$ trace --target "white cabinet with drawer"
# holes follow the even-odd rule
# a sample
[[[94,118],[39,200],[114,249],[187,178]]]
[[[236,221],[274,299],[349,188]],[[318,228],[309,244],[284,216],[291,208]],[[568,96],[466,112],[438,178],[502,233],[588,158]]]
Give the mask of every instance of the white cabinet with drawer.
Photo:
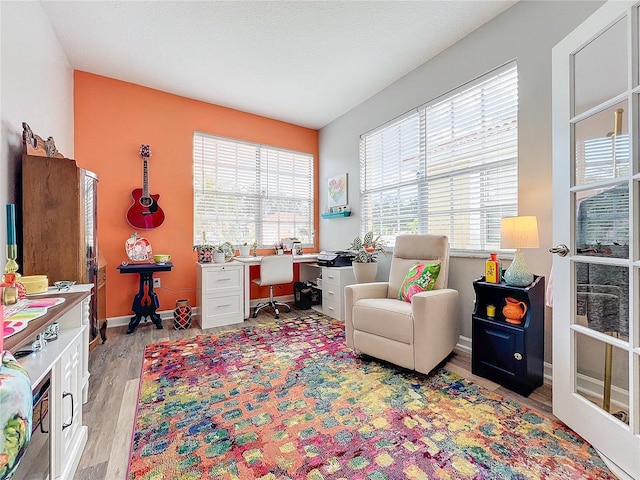
[[[66,480],[73,479],[88,438],[88,428],[83,423],[83,391],[88,389],[89,372],[85,369],[88,364],[89,316],[91,297],[91,284],[74,287],[70,293],[55,293],[56,297],[64,298],[65,302],[49,309],[45,315],[31,321],[26,329],[11,337],[7,343],[12,352],[31,347],[29,341],[54,322],[58,322],[58,338],[45,344],[42,349],[18,360],[27,372],[32,383],[32,389],[49,384],[48,399],[48,412],[43,414],[45,432],[38,430],[38,437],[32,437],[35,450],[28,448],[13,479],[33,479]],[[49,438],[43,437],[39,433],[46,433]]]
[[[243,265],[235,261],[224,263],[211,263],[207,264],[197,263],[197,294],[200,310],[200,320],[201,328],[206,329],[236,323],[242,323],[244,319],[243,274]]]
[[[323,313],[336,319],[344,321],[345,316],[344,309],[344,290],[345,286],[355,283],[355,279],[352,266],[346,267],[322,267],[322,305]]]

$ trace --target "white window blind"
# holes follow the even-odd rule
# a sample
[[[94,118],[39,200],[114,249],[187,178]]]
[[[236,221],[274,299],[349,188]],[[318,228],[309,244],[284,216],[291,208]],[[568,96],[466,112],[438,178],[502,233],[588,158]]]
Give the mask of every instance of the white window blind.
[[[417,112],[403,117],[374,134],[363,137],[360,143],[360,173],[362,221],[361,229],[363,233],[371,230],[381,235],[383,239],[388,241],[400,233],[415,233],[419,231],[417,219],[421,217],[421,209],[424,205],[424,192],[423,178],[425,170],[424,157],[420,150],[420,118]]]
[[[219,137],[196,132],[194,136],[194,243],[203,243],[204,234],[208,243],[228,241],[235,244],[246,241],[250,245],[256,240],[261,247],[271,246],[284,237],[297,237],[303,245],[311,246],[314,220],[313,215],[314,196],[313,155]]]
[[[582,192],[577,196],[576,235],[576,246],[579,250],[587,250],[593,248],[599,250],[601,246],[624,245],[629,245],[629,188],[627,182],[613,187]]]
[[[517,214],[517,112],[518,108],[517,67],[513,62],[422,106],[400,118],[361,137],[360,148],[362,231],[375,230],[392,246],[396,235],[408,233],[447,234],[453,250],[486,252],[500,249],[500,218]]]
[[[620,177],[628,175],[629,171],[630,145],[629,146],[630,138],[628,134],[620,134],[588,139],[577,143],[576,148],[576,184],[581,185],[595,183],[604,179]]]
[[[614,186],[602,187],[580,192],[576,195],[577,212],[576,247],[580,250],[598,249],[602,246],[621,245],[629,245],[629,186],[625,183]],[[609,136],[590,138],[576,144],[576,185],[594,184],[603,180],[622,177],[629,174],[630,138],[628,134],[608,135]]]

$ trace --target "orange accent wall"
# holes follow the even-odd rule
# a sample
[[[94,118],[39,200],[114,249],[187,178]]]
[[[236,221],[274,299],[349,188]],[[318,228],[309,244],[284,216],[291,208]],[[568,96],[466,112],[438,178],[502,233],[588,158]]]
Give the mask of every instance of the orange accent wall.
[[[196,305],[196,254],[193,250],[193,201],[192,156],[194,130],[309,153],[315,157],[316,195],[314,228],[318,231],[318,131],[117,80],[80,71],[74,71],[74,111],[75,159],[81,167],[98,174],[98,217],[99,243],[107,262],[107,317],[130,316],[133,298],[138,289],[139,275],[121,274],[116,268],[127,259],[124,246],[126,240],[136,230],[126,221],[126,214],[132,203],[131,191],[142,186],[142,160],[138,152],[141,144],[149,144],[152,155],[149,161],[149,189],[151,194],[160,194],[158,203],[167,216],[159,228],[137,231],[151,242],[154,253],[170,253],[175,266],[173,271],[154,274],[161,279],[162,288],[155,290],[159,298],[160,310],[172,310],[177,299],[188,298],[191,305]]]

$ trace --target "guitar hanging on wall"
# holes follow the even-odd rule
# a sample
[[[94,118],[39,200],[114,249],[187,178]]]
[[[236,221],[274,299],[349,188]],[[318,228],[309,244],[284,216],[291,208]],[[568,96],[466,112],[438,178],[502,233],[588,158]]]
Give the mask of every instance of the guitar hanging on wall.
[[[148,159],[151,155],[149,145],[141,145],[140,150],[140,154],[143,159],[143,188],[137,188],[132,191],[131,195],[133,199],[133,203],[130,207],[127,213],[127,220],[130,225],[139,229],[152,229],[158,227],[164,222],[165,214],[158,204],[159,194],[152,195],[149,193],[148,180]]]

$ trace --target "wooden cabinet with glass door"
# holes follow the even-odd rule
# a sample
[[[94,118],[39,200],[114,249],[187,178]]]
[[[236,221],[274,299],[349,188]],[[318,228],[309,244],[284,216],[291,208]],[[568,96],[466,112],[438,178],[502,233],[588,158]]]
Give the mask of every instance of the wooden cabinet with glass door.
[[[41,137],[33,133],[27,124],[23,122],[22,193],[22,275],[47,275],[50,286],[59,281],[71,281],[80,284],[93,284],[95,291],[91,301],[89,336],[92,341],[99,336],[97,317],[99,298],[97,294],[98,252],[98,228],[97,215],[98,179],[96,174],[80,167],[76,160],[64,157],[56,148],[53,138],[46,140],[47,148],[42,147],[43,142]]]

